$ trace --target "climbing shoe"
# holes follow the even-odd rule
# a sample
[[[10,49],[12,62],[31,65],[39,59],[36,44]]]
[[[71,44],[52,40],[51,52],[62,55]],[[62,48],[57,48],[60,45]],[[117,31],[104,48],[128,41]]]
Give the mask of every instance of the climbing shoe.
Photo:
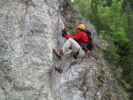
[[[55,70],[60,73],[62,73],[64,71],[60,68],[55,67]]]
[[[53,49],[53,53],[60,59],[62,59],[63,53],[63,51],[61,50],[57,50]]]
[[[78,58],[79,52],[80,51],[73,53],[72,54],[73,58],[76,59]]]

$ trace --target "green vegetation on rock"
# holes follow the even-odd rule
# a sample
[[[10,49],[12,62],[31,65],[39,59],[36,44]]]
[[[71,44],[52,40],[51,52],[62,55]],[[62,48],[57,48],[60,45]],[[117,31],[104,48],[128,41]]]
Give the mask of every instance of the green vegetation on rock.
[[[82,15],[82,16],[91,21],[92,25],[93,23],[99,35],[103,37],[103,39],[107,41],[109,45],[105,51],[105,57],[109,62],[111,64],[117,66],[117,67],[112,68],[112,69],[116,75],[116,76],[122,85],[129,94],[130,98],[130,100],[133,100],[133,96],[132,98],[133,92],[133,44],[132,39],[133,41],[133,34],[132,36],[133,30],[133,0],[74,0],[73,4],[77,10],[78,8],[79,10]],[[122,69],[121,77],[117,77],[117,72],[116,72],[118,68]]]

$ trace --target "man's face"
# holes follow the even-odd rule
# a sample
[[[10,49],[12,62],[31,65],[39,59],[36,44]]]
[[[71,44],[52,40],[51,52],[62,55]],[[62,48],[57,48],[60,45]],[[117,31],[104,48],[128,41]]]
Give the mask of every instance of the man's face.
[[[80,29],[76,28],[76,33],[79,33],[80,31]]]

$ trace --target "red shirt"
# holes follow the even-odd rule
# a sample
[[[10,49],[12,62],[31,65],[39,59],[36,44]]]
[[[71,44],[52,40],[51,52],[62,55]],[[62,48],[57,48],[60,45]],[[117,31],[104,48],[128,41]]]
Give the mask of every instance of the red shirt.
[[[66,40],[67,39],[72,38],[76,40],[80,43],[83,43],[88,44],[90,42],[90,38],[88,36],[86,32],[80,32],[76,34],[73,34],[75,35],[69,34],[65,35]]]

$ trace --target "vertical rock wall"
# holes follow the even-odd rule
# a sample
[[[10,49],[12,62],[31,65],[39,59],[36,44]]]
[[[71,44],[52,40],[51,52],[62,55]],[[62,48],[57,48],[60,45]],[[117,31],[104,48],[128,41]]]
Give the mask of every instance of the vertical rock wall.
[[[53,59],[52,49],[62,44],[61,37],[60,31],[63,27],[63,17],[67,17],[66,20],[72,17],[73,13],[67,11],[65,12],[65,8],[61,7],[69,7],[69,3],[67,3],[67,0],[0,0],[0,100],[124,100],[121,93],[118,85],[116,81],[112,77],[111,73],[107,70],[102,68],[106,68],[108,69],[107,65],[99,65],[102,63],[101,60],[97,61],[94,57],[86,58],[82,61],[81,59],[74,59],[71,57],[61,59],[63,60],[58,60],[55,56]],[[54,70],[55,67],[59,67],[63,69],[63,73],[60,73]],[[62,18],[60,12],[64,13]],[[64,14],[70,14],[71,16],[67,15]],[[72,9],[67,9],[68,10]]]
[[[51,69],[52,61],[52,48],[56,47],[57,39],[56,41],[57,34],[60,29],[63,25],[59,11],[59,6],[62,1],[54,0],[0,0],[0,100],[54,100],[51,96],[49,85],[49,81],[48,74],[50,67]]]

